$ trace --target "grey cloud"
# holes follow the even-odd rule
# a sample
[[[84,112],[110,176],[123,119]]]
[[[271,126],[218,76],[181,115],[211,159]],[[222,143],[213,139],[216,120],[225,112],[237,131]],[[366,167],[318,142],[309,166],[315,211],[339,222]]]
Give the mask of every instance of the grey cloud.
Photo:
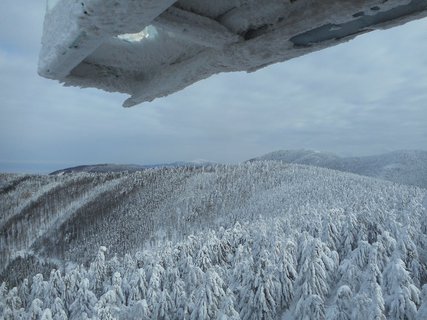
[[[44,1],[12,0],[2,0],[0,3],[0,32],[1,46],[7,47],[12,53],[27,54],[25,55],[37,54],[40,46],[42,28],[45,9]]]
[[[13,14],[20,24],[15,37],[5,30],[14,24],[10,18],[0,26],[0,41],[0,162],[71,163],[117,162],[124,163],[155,163],[200,158],[228,162],[237,162],[277,149],[306,148],[336,152],[342,154],[367,154],[398,149],[427,149],[427,55],[427,18],[395,29],[364,35],[351,42],[281,64],[277,64],[251,74],[241,73],[218,75],[198,83],[176,94],[130,109],[120,108],[123,96],[90,89],[63,88],[58,83],[40,78],[36,73],[38,43],[41,29],[43,5],[31,4],[33,14],[21,10],[24,0],[13,2],[9,0],[0,4],[2,15]]]

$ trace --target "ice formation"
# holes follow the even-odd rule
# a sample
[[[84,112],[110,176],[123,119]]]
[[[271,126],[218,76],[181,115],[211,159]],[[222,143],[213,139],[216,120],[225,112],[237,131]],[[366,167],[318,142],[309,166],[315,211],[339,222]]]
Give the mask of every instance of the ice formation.
[[[49,0],[47,8],[39,64],[39,74],[45,77],[58,80],[67,86],[94,87],[108,91],[126,93],[130,95],[123,105],[128,107],[176,92],[200,80],[220,72],[243,71],[251,72],[277,62],[283,61],[347,41],[362,33],[392,27],[427,15],[427,1],[423,0],[325,0],[321,1],[301,0],[219,0],[215,1],[199,0]]]

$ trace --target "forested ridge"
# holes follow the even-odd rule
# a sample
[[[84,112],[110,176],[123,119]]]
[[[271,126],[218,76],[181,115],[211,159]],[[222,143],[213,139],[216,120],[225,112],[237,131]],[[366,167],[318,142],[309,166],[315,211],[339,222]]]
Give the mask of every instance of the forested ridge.
[[[353,157],[340,157],[332,153],[321,152],[309,150],[279,150],[254,158],[248,161],[279,161],[285,163],[312,165],[361,175],[374,177],[402,184],[413,185],[427,189],[427,151],[419,150],[401,150],[377,155]]]
[[[8,260],[2,260],[4,282],[0,290],[0,313],[7,319],[254,319],[427,319],[427,190],[314,167],[266,162],[257,162],[234,166],[155,169],[132,173],[91,174],[86,173],[64,176],[1,176],[0,193],[2,206],[1,241],[2,256],[8,256]]]

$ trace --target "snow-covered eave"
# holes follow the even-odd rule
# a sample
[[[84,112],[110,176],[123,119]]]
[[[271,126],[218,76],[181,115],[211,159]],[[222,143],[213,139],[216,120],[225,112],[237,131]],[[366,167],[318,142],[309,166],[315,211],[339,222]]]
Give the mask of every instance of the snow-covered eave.
[[[39,58],[39,67],[38,71],[41,76],[62,81],[70,74],[72,70],[109,38],[122,34],[139,32],[147,26],[158,16],[177,0],[129,0],[125,1],[107,0],[60,0],[46,13],[42,41],[42,47]]]
[[[200,80],[220,72],[241,71],[255,71],[270,64],[287,60],[350,40],[360,34],[374,30],[388,28],[427,16],[427,0],[367,0],[363,1],[343,0],[326,0],[313,2],[308,0],[288,1],[269,0],[260,4],[255,1],[235,1],[221,14],[212,15],[212,2],[205,0],[128,0],[124,1],[104,0],[68,1],[60,0],[46,15],[39,66],[39,74],[45,77],[58,80],[69,86],[94,87],[108,91],[128,93],[132,96],[123,103],[128,107],[176,92]],[[130,42],[117,37],[120,35],[137,33],[150,25],[155,28],[157,37]],[[197,2],[197,12],[192,12]],[[218,6],[225,4],[218,2]]]

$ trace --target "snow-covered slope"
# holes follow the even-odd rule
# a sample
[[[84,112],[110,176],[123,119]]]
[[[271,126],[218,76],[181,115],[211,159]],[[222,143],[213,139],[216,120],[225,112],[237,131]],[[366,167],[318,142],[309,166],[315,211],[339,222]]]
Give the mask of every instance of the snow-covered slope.
[[[51,314],[62,320],[65,313],[69,319],[106,319],[110,316],[124,319],[426,319],[427,287],[421,288],[427,281],[427,191],[423,189],[316,167],[274,162],[254,162],[236,166],[151,169],[133,173],[84,173],[59,176],[13,176],[3,183],[0,192],[2,208],[0,240],[2,277],[10,282],[10,289],[0,288],[0,313],[5,316],[26,314],[34,317]],[[51,273],[50,267],[60,270]]]
[[[324,0],[320,1],[302,0],[291,0],[287,1],[271,0],[258,1],[248,0],[217,1],[199,0],[86,0],[82,1],[54,0],[46,14],[39,63],[39,73],[45,77],[58,80],[66,85],[85,87],[94,87],[109,91],[126,93],[132,96],[124,102],[125,108],[176,92],[196,82],[221,72],[244,71],[252,72],[271,64],[287,60],[350,40],[360,34],[379,29],[389,28],[427,15],[427,2],[423,0]]]
[[[285,163],[289,163],[311,165],[363,175],[387,180],[402,184],[412,185],[427,188],[427,151],[416,150],[406,151],[397,151],[379,155],[360,157],[351,157],[343,158],[331,153],[318,152],[309,150],[284,150],[282,151],[277,151],[249,160],[250,162],[257,161],[279,161]]]

